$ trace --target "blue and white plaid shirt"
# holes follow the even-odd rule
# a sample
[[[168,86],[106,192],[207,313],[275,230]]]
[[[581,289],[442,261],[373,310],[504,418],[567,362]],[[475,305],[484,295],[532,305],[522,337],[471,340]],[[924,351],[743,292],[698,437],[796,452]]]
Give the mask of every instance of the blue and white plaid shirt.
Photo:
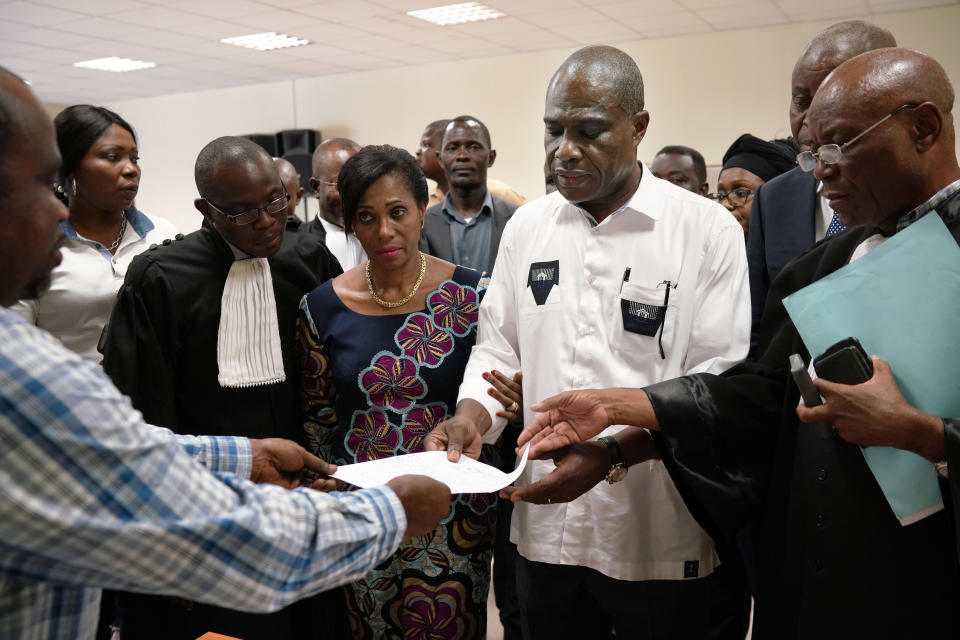
[[[101,588],[165,594],[253,612],[274,611],[299,598],[355,580],[394,552],[407,525],[404,510],[396,495],[387,488],[328,494],[305,489],[289,490],[250,482],[251,452],[247,439],[179,436],[147,424],[98,367],[63,348],[55,339],[0,307],[0,638],[94,638]]]

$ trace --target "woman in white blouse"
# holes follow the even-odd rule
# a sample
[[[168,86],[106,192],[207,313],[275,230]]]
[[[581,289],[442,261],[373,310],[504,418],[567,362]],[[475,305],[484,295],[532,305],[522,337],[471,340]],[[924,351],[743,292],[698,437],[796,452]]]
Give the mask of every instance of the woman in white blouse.
[[[67,200],[71,217],[61,225],[68,240],[62,250],[62,262],[51,274],[50,279],[13,308],[26,319],[56,336],[69,349],[97,363],[101,360],[97,345],[102,331],[109,318],[117,292],[133,257],[176,233],[174,226],[165,220],[146,216],[134,207],[141,174],[136,137],[132,127],[120,116],[107,109],[90,105],[75,105],[65,109],[55,119],[58,146],[63,159],[58,189]]]

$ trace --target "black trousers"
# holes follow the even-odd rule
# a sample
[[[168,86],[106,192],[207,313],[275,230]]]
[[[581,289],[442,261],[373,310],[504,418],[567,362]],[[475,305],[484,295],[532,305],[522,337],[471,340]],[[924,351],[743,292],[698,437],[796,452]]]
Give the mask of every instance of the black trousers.
[[[519,555],[517,563],[517,591],[525,640],[546,640],[577,639],[606,640],[615,637],[619,640],[708,639],[711,635],[712,619],[711,605],[716,576],[685,580],[624,581],[611,578],[590,568],[532,562]]]

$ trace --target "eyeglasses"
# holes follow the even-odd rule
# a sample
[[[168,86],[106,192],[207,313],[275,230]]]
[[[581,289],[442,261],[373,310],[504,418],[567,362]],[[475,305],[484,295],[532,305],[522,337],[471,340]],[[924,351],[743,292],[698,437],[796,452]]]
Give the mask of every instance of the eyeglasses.
[[[827,165],[839,163],[842,158],[842,149],[853,144],[871,131],[902,111],[918,107],[921,103],[908,103],[900,106],[850,140],[839,145],[835,144],[828,144],[820,146],[815,152],[805,151],[798,154],[796,160],[801,169],[806,172],[814,171],[818,160]]]
[[[283,195],[261,207],[253,207],[234,214],[228,214],[214,204],[209,199],[204,199],[212,208],[233,223],[239,226],[243,226],[251,224],[257,220],[261,212],[274,216],[286,210],[287,204],[291,198],[284,185],[283,188]]]
[[[747,200],[755,191],[744,187],[739,187],[728,193],[724,192],[710,193],[706,197],[721,204],[726,198],[732,206],[737,207],[745,204]]]

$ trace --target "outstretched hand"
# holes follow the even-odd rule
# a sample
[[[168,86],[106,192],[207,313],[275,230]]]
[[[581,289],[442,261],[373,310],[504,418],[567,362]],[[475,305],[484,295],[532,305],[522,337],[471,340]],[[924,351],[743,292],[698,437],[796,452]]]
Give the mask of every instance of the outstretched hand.
[[[269,483],[290,489],[303,486],[323,491],[329,491],[336,488],[336,481],[328,476],[336,472],[336,465],[331,464],[312,454],[295,442],[280,438],[250,439],[253,460],[250,478],[254,483]]]
[[[577,390],[562,393],[547,399],[530,407],[535,412],[540,412],[539,416],[523,430],[518,439],[518,448],[522,448],[528,441],[531,446],[529,456],[533,458],[541,456],[548,452],[588,440],[594,437],[611,424],[611,416],[602,401],[601,391],[595,390]]]

